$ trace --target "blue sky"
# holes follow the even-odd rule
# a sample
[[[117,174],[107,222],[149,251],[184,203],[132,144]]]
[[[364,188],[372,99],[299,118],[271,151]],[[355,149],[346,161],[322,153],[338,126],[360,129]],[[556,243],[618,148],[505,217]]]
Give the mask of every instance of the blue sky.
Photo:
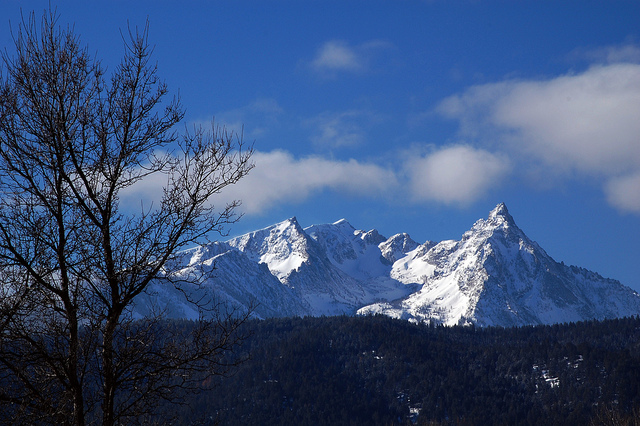
[[[108,69],[113,69],[124,51],[120,31],[149,22],[159,73],[187,109],[185,124],[216,122],[236,131],[244,127],[245,141],[254,142],[256,167],[245,180],[222,195],[221,200],[242,198],[245,217],[229,231],[233,236],[296,216],[303,227],[345,218],[357,229],[377,229],[385,236],[407,231],[416,241],[456,239],[500,202],[505,202],[520,227],[555,259],[591,269],[640,291],[640,24],[640,3],[636,1],[322,1],[63,1],[50,0],[60,13],[60,23],[69,23]],[[0,43],[11,51],[10,24],[15,29],[23,12],[44,10],[50,1],[4,1],[0,3]]]

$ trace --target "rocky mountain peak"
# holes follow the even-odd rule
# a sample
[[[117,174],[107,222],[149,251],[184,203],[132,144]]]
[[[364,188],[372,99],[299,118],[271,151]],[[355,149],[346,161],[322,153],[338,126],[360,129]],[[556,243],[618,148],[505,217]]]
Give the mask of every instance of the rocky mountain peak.
[[[513,242],[517,242],[523,239],[529,241],[524,234],[517,226],[504,203],[500,203],[490,212],[487,219],[481,219],[476,222],[470,230],[463,235],[462,240],[466,241],[470,239],[485,240],[496,238],[509,240]]]
[[[505,203],[500,203],[489,213],[488,220],[491,222],[498,222],[507,223],[515,226],[515,222],[513,218],[510,214]]]

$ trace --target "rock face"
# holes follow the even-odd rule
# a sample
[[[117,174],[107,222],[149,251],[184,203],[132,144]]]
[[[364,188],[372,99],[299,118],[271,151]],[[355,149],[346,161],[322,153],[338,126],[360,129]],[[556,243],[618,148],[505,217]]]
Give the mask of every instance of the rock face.
[[[382,313],[389,316],[448,325],[465,324],[508,326],[551,323],[610,318],[640,314],[640,295],[620,283],[584,269],[557,263],[519,229],[504,204],[499,204],[486,219],[479,220],[457,241],[416,243],[406,234],[398,234],[387,239],[374,230],[366,232],[354,229],[346,220],[302,229],[295,218],[233,239],[184,252],[173,269],[186,276],[196,274],[208,277],[198,289],[240,309],[254,304],[254,316],[261,317]],[[189,305],[158,284],[157,302],[167,305],[170,316],[189,316]]]

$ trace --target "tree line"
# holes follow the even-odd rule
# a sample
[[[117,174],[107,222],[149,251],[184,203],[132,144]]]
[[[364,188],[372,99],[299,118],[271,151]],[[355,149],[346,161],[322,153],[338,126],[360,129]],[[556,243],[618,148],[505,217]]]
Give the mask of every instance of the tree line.
[[[338,317],[273,319],[250,322],[242,326],[250,335],[236,355],[250,358],[227,377],[214,378],[213,389],[193,395],[190,411],[183,413],[183,425],[198,421],[207,424],[335,424],[364,425],[376,424],[421,425],[450,424],[481,425],[497,424],[548,425],[629,424],[640,411],[640,317],[520,328],[434,327],[381,316],[361,317]],[[603,423],[604,419],[618,419],[617,423]]]

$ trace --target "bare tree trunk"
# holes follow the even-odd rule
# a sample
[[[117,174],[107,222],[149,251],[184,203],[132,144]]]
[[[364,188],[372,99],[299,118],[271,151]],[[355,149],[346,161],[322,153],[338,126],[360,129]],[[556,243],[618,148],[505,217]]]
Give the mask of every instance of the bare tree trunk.
[[[73,395],[74,403],[73,407],[74,415],[74,424],[77,426],[85,426],[85,409],[83,389],[82,385],[78,377],[79,363],[78,357],[79,349],[79,345],[78,326],[77,319],[72,317],[69,322],[70,332],[69,359],[69,368],[68,372],[70,385],[73,390]]]
[[[103,426],[111,426],[115,424],[115,402],[116,380],[114,369],[114,352],[113,343],[115,332],[116,322],[109,319],[104,329],[102,348],[103,372],[103,391],[104,395],[103,400],[103,418],[102,422]]]

